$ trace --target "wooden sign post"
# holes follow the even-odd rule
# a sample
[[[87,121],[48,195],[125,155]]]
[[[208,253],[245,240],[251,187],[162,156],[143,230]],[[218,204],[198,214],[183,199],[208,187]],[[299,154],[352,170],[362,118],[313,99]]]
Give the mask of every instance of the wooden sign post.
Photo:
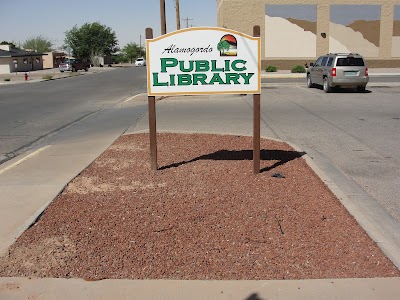
[[[260,94],[254,94],[253,97],[253,173],[256,174],[260,173]],[[260,37],[260,27],[258,26],[254,26],[253,29],[253,36],[256,37]]]
[[[151,170],[155,171],[158,169],[157,164],[157,152],[156,119],[155,98],[155,96],[148,96],[149,119],[150,143],[150,160]],[[150,28],[146,28],[145,35],[146,35],[146,39],[153,39],[153,30]]]

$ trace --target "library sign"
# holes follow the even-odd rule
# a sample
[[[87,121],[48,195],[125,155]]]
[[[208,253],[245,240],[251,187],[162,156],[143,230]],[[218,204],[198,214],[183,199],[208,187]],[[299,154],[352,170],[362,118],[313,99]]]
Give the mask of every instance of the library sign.
[[[260,38],[223,28],[207,28],[200,27],[180,30],[152,39],[146,39],[148,96],[171,95],[222,94],[259,94],[261,85],[260,74],[261,65],[260,52]]]

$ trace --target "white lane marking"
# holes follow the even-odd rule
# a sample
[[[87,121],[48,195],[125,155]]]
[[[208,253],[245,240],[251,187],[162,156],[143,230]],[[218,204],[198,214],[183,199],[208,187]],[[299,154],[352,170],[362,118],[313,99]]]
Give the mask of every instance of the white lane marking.
[[[134,99],[137,97],[144,95],[147,95],[144,93],[140,93],[142,94],[139,94],[132,96],[127,99],[122,102],[125,103]]]
[[[3,169],[0,170],[0,174],[1,174],[10,169],[22,163],[32,157],[36,155],[50,147],[51,147],[51,145],[47,145],[31,153],[25,157],[19,160],[8,166]]]

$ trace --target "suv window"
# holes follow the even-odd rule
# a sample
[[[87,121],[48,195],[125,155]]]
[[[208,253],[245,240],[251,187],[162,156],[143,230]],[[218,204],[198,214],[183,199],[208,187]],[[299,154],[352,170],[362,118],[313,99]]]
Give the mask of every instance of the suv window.
[[[321,66],[321,64],[323,57],[319,57],[321,58],[318,58],[315,64],[315,66]]]
[[[362,58],[348,57],[346,58],[338,58],[337,61],[336,66],[364,66],[364,61]]]
[[[330,67],[331,65],[332,67],[333,57],[329,57],[329,59],[327,65],[328,66]]]
[[[328,57],[323,57],[322,61],[321,66],[325,66],[328,59]]]

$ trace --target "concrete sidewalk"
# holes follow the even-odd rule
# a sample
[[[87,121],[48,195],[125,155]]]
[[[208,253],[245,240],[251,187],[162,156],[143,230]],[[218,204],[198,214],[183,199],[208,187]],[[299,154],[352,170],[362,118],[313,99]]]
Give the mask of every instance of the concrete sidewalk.
[[[147,98],[145,94],[122,102],[114,108],[87,119],[84,129],[72,129],[61,138],[21,156],[15,158],[0,166],[0,253],[5,253],[7,249],[21,233],[29,227],[72,178],[76,176],[94,160],[122,134],[148,131],[147,114],[132,126],[133,114],[139,116],[145,109]],[[118,280],[87,281],[80,279],[50,279],[0,278],[0,299],[126,299],[291,299],[397,299],[400,294],[400,278],[346,279],[245,281]],[[224,113],[230,117],[226,118],[214,111],[209,102],[228,103],[233,96],[214,96],[204,97],[169,97],[157,104],[158,124],[158,131],[181,132],[219,133],[243,135],[252,135],[252,107],[245,101],[237,102],[240,107],[226,106]],[[399,247],[380,233],[380,229],[356,207],[349,201],[349,207],[353,206],[353,212],[358,220],[364,220],[370,235],[374,236],[379,245],[387,245],[386,252],[393,261],[400,262]],[[308,160],[311,166],[328,186],[338,189],[332,180],[317,166]],[[200,117],[194,118],[199,107],[208,111]],[[348,200],[341,190],[333,190],[337,195],[341,193],[342,200]],[[246,118],[236,113],[242,110],[249,111]],[[262,133],[266,131],[265,125],[261,123]],[[377,219],[383,221],[385,214]]]
[[[21,72],[6,74],[0,74],[0,85],[18,84],[31,83],[39,82],[49,80],[53,80],[67,78],[85,75],[95,74],[110,71],[117,69],[116,67],[91,67],[88,72],[81,71],[75,72],[69,72],[69,71],[61,73],[58,68],[39,70],[34,71],[26,72],[28,76],[28,80],[25,80],[24,76],[25,72]],[[51,76],[51,79],[43,78],[47,76]]]

